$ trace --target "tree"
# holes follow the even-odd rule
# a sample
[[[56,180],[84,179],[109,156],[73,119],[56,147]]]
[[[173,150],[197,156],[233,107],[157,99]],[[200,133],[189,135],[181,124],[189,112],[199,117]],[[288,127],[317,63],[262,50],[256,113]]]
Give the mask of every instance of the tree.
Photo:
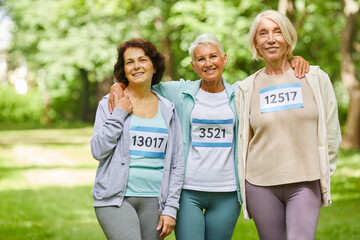
[[[279,0],[278,9],[278,11],[286,15],[287,15],[290,20],[290,21],[294,22],[295,18],[295,0]]]
[[[198,76],[191,69],[188,48],[197,35],[207,32],[215,34],[222,43],[228,58],[228,63],[224,72],[224,78],[230,83],[241,80],[258,69],[264,66],[262,61],[252,61],[250,53],[247,49],[247,34],[254,17],[265,9],[277,9],[285,11],[296,27],[299,41],[293,54],[302,56],[312,64],[320,65],[323,70],[328,73],[335,86],[341,82],[340,67],[340,39],[334,36],[339,35],[347,20],[342,13],[343,5],[337,0],[311,0],[250,1],[234,0],[148,0],[29,0],[13,1],[10,0],[3,2],[14,22],[12,47],[9,56],[14,60],[10,66],[16,66],[16,60],[25,58],[30,72],[37,85],[44,89],[44,99],[49,99],[50,104],[46,111],[52,120],[92,120],[94,115],[98,99],[108,91],[109,85],[113,80],[113,66],[116,60],[116,49],[119,43],[134,37],[141,37],[152,41],[164,54],[167,60],[167,70],[163,80],[180,78],[196,80]],[[346,118],[347,105],[342,108],[342,119]]]
[[[61,0],[48,1],[42,0],[23,0],[21,1],[6,1],[5,4],[14,23],[13,32],[13,39],[11,51],[12,56],[20,56],[25,57],[27,63],[35,78],[39,79],[39,73],[44,80],[45,90],[49,92],[52,109],[52,119],[66,119],[70,120],[81,119],[85,121],[90,121],[95,110],[96,104],[88,104],[96,98],[94,91],[95,82],[101,81],[111,75],[114,62],[116,58],[116,48],[120,39],[125,38],[132,26],[126,23],[127,12],[140,5],[133,1],[126,1],[112,0],[107,1]]]
[[[344,137],[343,146],[353,148],[360,148],[360,85],[356,75],[356,66],[353,57],[355,50],[357,27],[357,21],[359,13],[359,3],[354,0],[344,0],[344,13],[346,17],[346,23],[341,35],[341,74],[343,82],[347,89],[350,97],[349,110],[348,110],[346,135]]]

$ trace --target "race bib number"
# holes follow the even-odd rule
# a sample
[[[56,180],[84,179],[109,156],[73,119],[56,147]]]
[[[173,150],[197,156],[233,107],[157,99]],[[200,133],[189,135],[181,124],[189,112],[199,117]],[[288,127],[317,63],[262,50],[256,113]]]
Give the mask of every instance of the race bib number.
[[[202,119],[192,118],[192,147],[232,147],[233,137],[233,119],[219,119],[215,120],[207,119]]]
[[[132,126],[130,129],[130,155],[137,156],[149,157],[158,158],[164,158],[165,152],[168,136],[168,129],[162,128],[150,127]]]
[[[301,87],[301,83],[290,83],[288,84],[282,84],[273,86],[260,90],[260,101],[261,113],[265,113],[292,109],[299,108],[303,108],[303,100]]]

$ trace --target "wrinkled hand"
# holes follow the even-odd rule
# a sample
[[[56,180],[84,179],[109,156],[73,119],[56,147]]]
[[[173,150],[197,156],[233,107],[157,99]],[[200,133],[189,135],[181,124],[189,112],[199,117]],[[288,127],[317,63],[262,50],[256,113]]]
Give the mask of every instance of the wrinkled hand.
[[[300,78],[300,79],[305,77],[305,73],[308,73],[310,68],[309,62],[305,60],[305,59],[300,56],[295,56],[291,61],[290,63],[292,68],[294,69],[295,75],[296,77]]]
[[[111,114],[112,114],[113,111],[115,107],[114,96],[114,94],[116,91],[118,98],[122,98],[124,96],[124,92],[122,91],[128,86],[123,83],[114,83],[111,87],[110,92],[108,104],[108,108]]]
[[[125,96],[119,99],[115,91],[114,94],[114,98],[113,96],[114,106],[120,108],[129,113],[131,113],[133,109],[133,106],[129,98],[129,96],[125,95]]]
[[[162,228],[162,232],[160,234],[160,238],[163,239],[170,234],[173,230],[176,224],[176,220],[173,218],[169,216],[165,215],[161,215],[160,218],[158,225],[156,229],[159,230]]]

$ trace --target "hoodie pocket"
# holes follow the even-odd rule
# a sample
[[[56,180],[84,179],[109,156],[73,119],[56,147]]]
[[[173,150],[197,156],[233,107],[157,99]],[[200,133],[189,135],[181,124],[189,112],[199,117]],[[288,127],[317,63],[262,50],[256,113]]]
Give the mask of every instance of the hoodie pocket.
[[[103,199],[104,195],[106,192],[108,188],[108,182],[109,174],[107,173],[101,177],[96,179],[94,185],[94,187],[92,193],[95,198],[99,200]]]
[[[100,177],[95,181],[94,186],[93,195],[95,199],[99,200],[113,197],[122,193],[125,191],[126,178],[127,174],[126,170],[126,166],[123,166],[123,164],[119,162],[116,162],[111,164],[105,171],[103,175],[103,177]]]

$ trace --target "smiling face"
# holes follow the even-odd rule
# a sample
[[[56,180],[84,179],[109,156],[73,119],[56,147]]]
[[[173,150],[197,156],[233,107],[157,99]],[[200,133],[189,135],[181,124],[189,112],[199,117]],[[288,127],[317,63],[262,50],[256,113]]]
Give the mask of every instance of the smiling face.
[[[263,17],[261,21],[258,26],[255,37],[255,46],[261,56],[264,58],[265,62],[282,60],[282,59],[286,58],[286,54],[289,44],[285,40],[278,24],[268,18]]]
[[[151,60],[145,53],[143,49],[139,48],[134,48],[132,47],[125,50],[124,55],[124,65],[125,75],[129,82],[129,84],[147,84],[151,85],[153,75],[156,71]]]
[[[226,53],[223,57],[216,46],[212,44],[202,44],[195,48],[194,53],[194,60],[191,64],[194,70],[199,76],[202,80],[207,81],[221,81],[222,75],[223,70],[227,63],[227,58]]]

